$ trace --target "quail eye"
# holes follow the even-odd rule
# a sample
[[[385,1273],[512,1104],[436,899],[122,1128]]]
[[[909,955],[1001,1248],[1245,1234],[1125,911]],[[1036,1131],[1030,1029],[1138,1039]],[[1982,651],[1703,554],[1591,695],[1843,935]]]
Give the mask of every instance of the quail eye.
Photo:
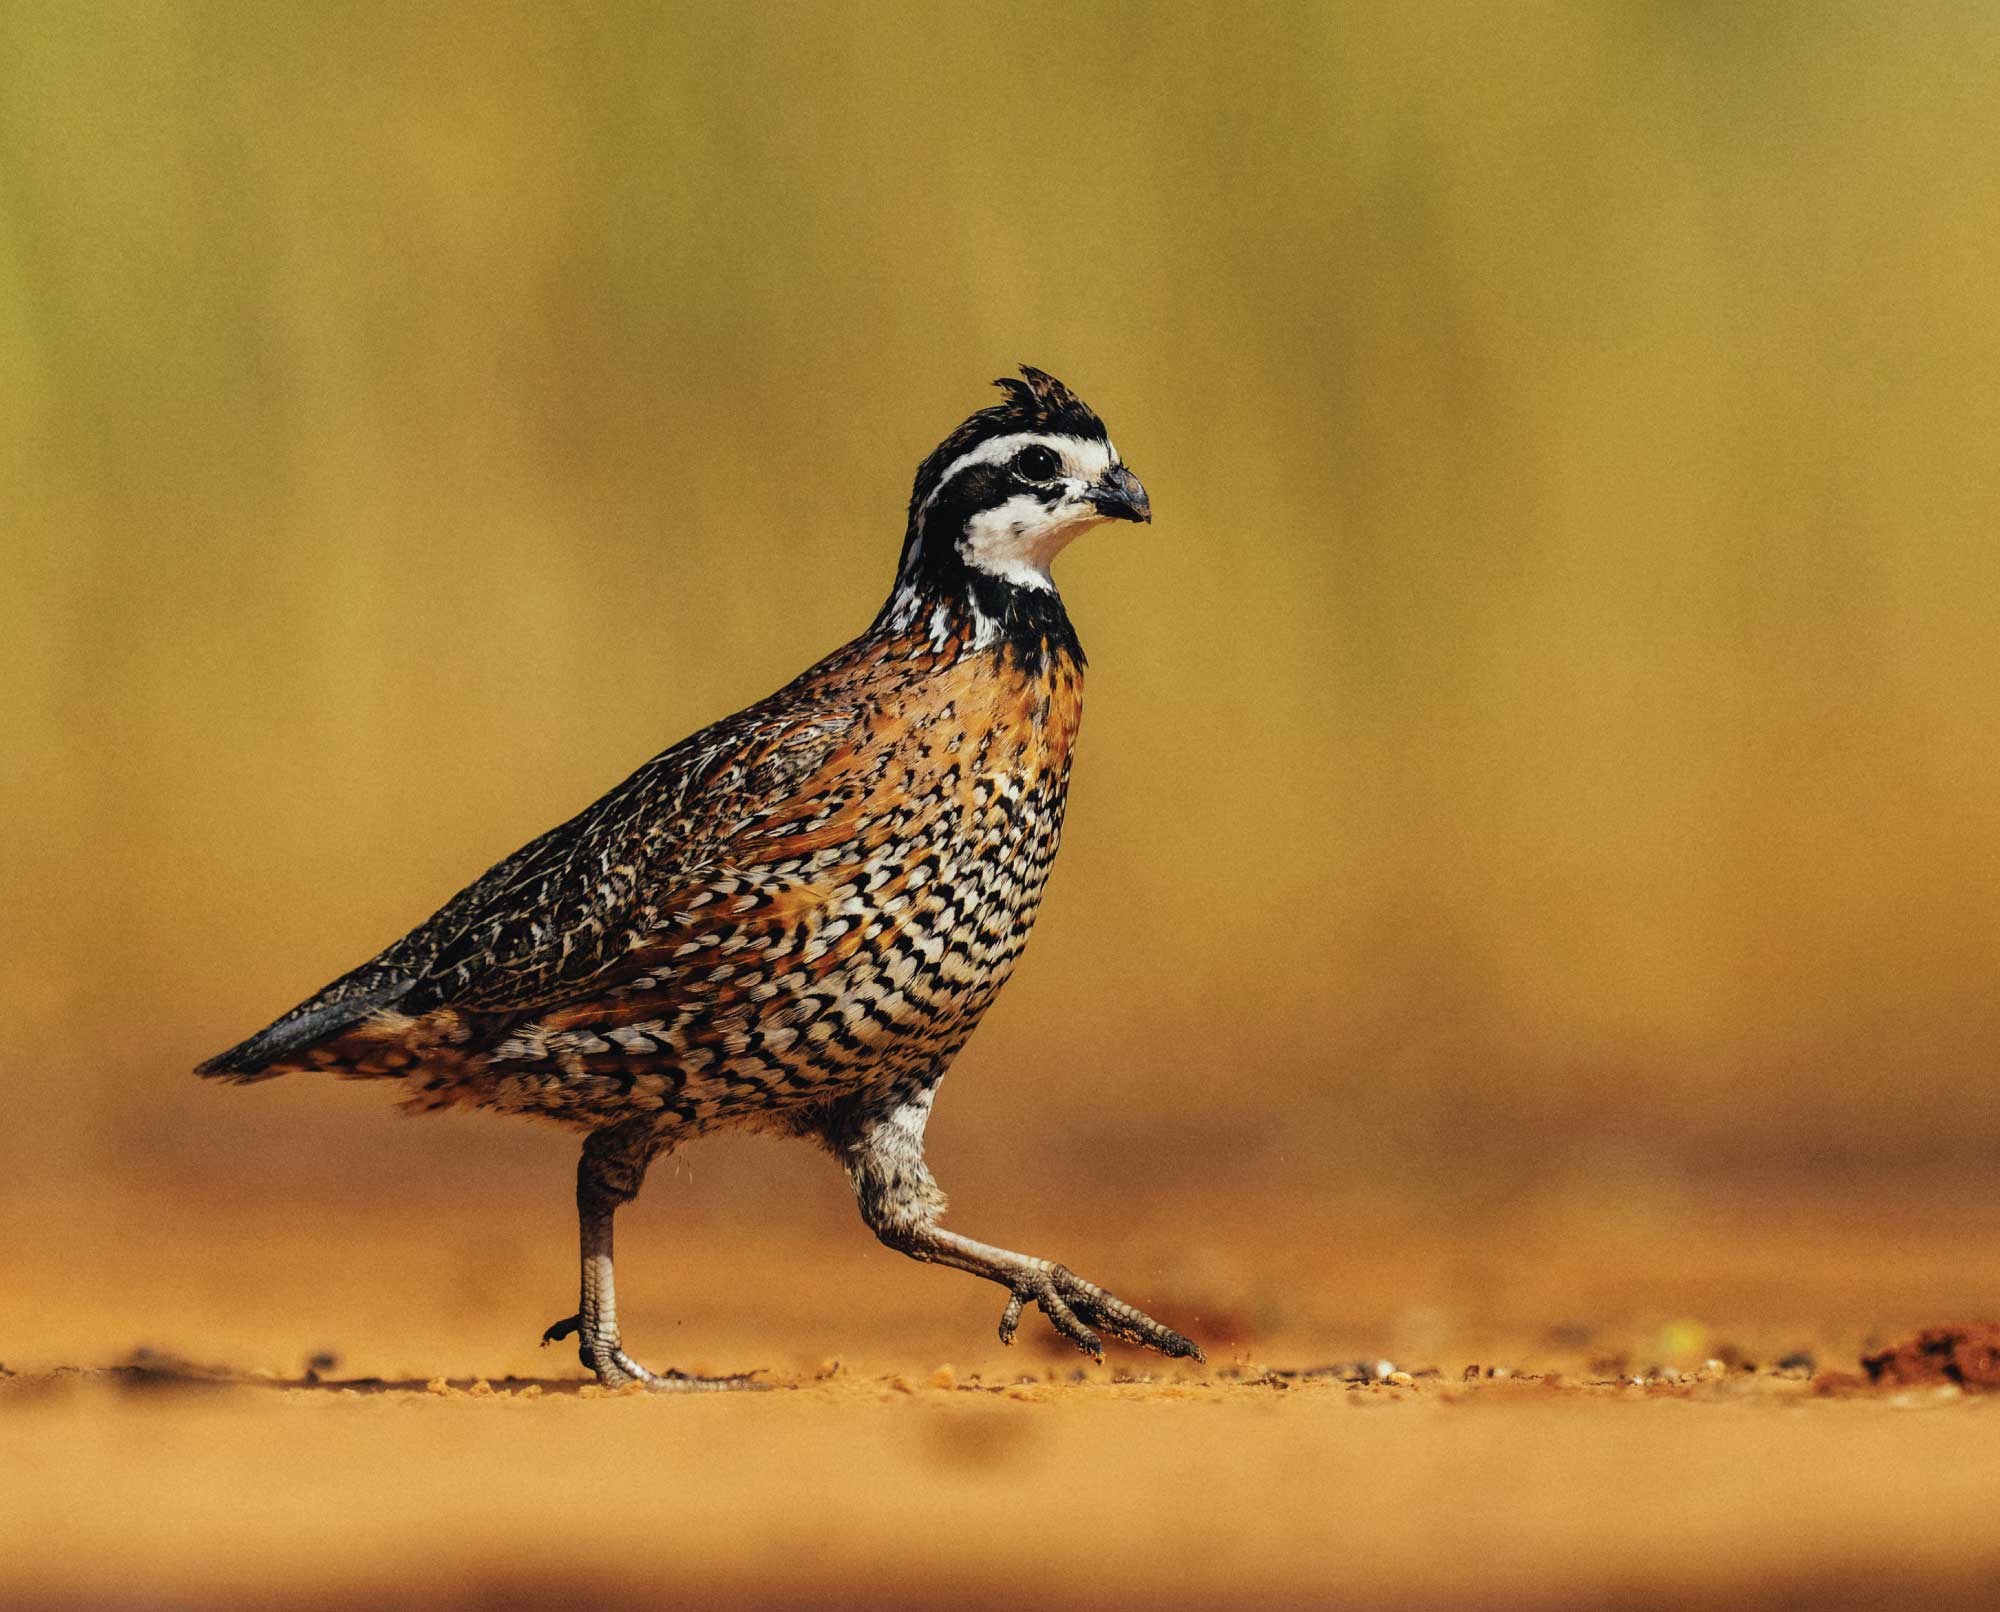
[[[1061,468],[1061,462],[1056,453],[1048,447],[1037,444],[1023,448],[1014,460],[1014,470],[1024,479],[1033,482],[1045,482],[1055,479]]]

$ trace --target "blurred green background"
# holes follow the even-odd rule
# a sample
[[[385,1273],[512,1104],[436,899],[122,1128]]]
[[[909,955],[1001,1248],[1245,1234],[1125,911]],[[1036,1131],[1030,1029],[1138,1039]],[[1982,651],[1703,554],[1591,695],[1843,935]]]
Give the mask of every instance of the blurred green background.
[[[6,728],[0,1207],[171,1192],[286,1211],[446,1189],[451,1214],[515,1204],[561,1228],[572,1141],[517,1123],[409,1124],[373,1089],[300,1081],[222,1092],[185,1072],[423,917],[463,882],[687,731],[760,695],[866,624],[890,583],[913,466],[1018,361],[1049,367],[1098,407],[1155,500],[1154,527],[1096,533],[1065,556],[1060,579],[1093,661],[1067,844],[1029,959],[945,1089],[934,1147],[971,1230],[998,1236],[1029,1199],[1099,1197],[1104,1218],[1227,1199],[1329,1224],[1384,1203],[1497,1210],[1526,1197],[1592,1218],[1656,1188],[1930,1182],[1988,1163],[2000,1145],[2000,678],[2000,95],[2000,12],[1987,5],[716,6],[16,4],[0,10],[0,656]],[[826,1165],[766,1145],[719,1148],[722,1216],[808,1172],[826,1225],[862,1237]]]

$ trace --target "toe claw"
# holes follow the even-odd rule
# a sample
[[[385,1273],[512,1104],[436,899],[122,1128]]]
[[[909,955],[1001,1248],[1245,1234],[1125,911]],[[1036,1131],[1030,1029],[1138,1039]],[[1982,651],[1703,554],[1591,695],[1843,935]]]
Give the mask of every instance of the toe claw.
[[[1058,1288],[1056,1273],[1052,1272],[1036,1293],[1036,1302],[1055,1328],[1081,1351],[1101,1361],[1102,1357],[1102,1343],[1097,1334],[1079,1318]],[[1092,1307],[1086,1298],[1080,1301],[1088,1312]]]
[[[1103,1345],[1093,1326],[1128,1343],[1152,1349],[1168,1357],[1206,1361],[1198,1345],[1110,1293],[1059,1265],[1050,1267],[1041,1282],[1031,1285],[1032,1296],[1057,1330],[1072,1340],[1080,1350],[1102,1361]]]
[[[1012,1290],[998,1329],[999,1340],[1004,1346],[1012,1346],[1028,1295],[1024,1290]]]
[[[549,1326],[542,1335],[541,1346],[545,1347],[550,1344],[577,1334],[580,1329],[580,1316],[573,1315]]]

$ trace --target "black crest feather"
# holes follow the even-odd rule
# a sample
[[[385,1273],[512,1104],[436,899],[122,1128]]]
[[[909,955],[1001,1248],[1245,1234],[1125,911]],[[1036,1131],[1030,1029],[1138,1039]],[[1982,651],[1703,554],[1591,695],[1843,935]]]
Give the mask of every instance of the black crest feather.
[[[1002,376],[993,383],[1005,394],[1002,402],[974,412],[946,438],[918,469],[909,510],[913,527],[917,512],[936,487],[945,469],[983,441],[996,436],[1037,431],[1103,440],[1108,434],[1096,413],[1057,378],[1035,367],[1022,365],[1019,378]]]

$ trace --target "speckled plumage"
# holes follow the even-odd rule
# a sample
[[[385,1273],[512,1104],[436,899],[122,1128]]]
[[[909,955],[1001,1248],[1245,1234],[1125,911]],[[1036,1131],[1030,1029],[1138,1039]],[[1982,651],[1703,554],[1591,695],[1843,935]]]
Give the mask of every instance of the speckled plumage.
[[[583,1358],[606,1382],[693,1383],[654,1377],[622,1353],[610,1293],[610,1220],[658,1152],[716,1128],[747,1127],[818,1138],[843,1160],[877,1234],[918,1257],[960,1265],[1011,1287],[1006,1337],[1028,1298],[1087,1349],[1097,1340],[1077,1316],[1171,1353],[1197,1353],[1190,1343],[1050,1263],[975,1245],[935,1225],[945,1201],[922,1164],[921,1135],[934,1087],[1011,972],[1032,927],[1059,842],[1082,695],[1083,656],[1045,565],[1073,532],[1104,518],[1147,519],[1144,491],[1118,461],[1095,415],[1050,377],[1027,370],[1001,404],[972,416],[919,469],[896,590],[871,629],[775,693],[662,753],[589,808],[507,858],[407,936],[200,1071],[243,1082],[304,1069],[399,1083],[411,1108],[463,1106],[537,1115],[591,1131],[579,1177],[586,1270],[581,1311],[550,1333],[580,1332]]]
[[[678,1139],[737,1122],[801,1132],[822,1130],[830,1106],[932,1078],[969,1035],[1024,947],[1059,840],[1072,743],[1081,711],[1081,667],[1063,650],[1034,668],[1004,650],[970,651],[961,629],[942,640],[875,634],[845,648],[781,692],[656,758],[562,833],[493,871],[468,902],[401,941],[366,970],[420,974],[403,1001],[259,1074],[290,1067],[404,1080],[413,1107],[461,1105],[541,1115],[590,1128],[649,1112]]]

